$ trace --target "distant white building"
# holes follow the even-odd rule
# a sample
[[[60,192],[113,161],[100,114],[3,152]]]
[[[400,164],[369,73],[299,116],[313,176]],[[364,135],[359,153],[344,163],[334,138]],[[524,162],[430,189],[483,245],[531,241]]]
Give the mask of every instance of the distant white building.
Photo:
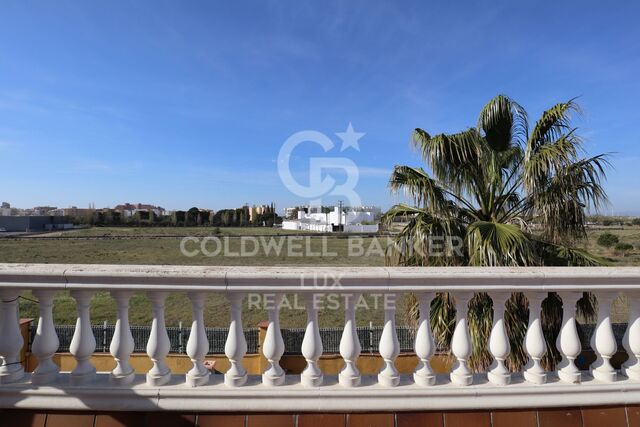
[[[281,227],[286,230],[294,230],[324,232],[332,232],[336,231],[373,233],[378,231],[379,226],[380,208],[374,207],[364,207],[348,208],[341,213],[338,206],[331,211],[327,212],[322,212],[320,207],[309,207],[306,212],[300,208],[298,211],[298,218],[293,220],[284,220]]]

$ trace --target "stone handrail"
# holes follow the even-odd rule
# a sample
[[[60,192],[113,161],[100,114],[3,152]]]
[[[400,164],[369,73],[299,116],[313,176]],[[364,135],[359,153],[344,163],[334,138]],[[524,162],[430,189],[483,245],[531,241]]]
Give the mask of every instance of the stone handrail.
[[[599,405],[618,403],[640,403],[640,268],[528,268],[226,267],[0,264],[0,407],[11,407],[110,410],[273,411],[285,410],[318,411],[412,410]],[[414,348],[419,361],[412,376],[401,376],[394,364],[400,350],[395,325],[395,304],[384,305],[384,327],[378,349],[384,365],[376,377],[361,376],[356,364],[361,350],[355,326],[358,296],[369,293],[382,293],[392,301],[401,293],[414,293],[418,298],[420,313]],[[170,347],[164,321],[164,301],[170,292],[186,292],[192,304],[193,321],[186,351],[194,365],[184,377],[172,373],[164,362]],[[301,350],[308,364],[301,375],[287,375],[278,363],[285,350],[279,325],[280,302],[286,293],[302,294],[306,302],[307,326]],[[336,378],[323,374],[317,363],[323,352],[318,323],[318,298],[327,293],[340,294],[344,299],[345,323],[339,350],[345,365]],[[242,303],[247,293],[263,294],[268,304],[268,326],[262,351],[269,365],[260,377],[249,376],[241,363],[247,349],[242,323]],[[450,349],[456,361],[449,375],[436,375],[429,363],[435,351],[429,317],[430,305],[437,292],[450,292],[455,300],[457,317]],[[230,327],[224,352],[231,366],[223,375],[212,375],[203,364],[208,348],[203,312],[207,294],[221,294],[230,301]],[[475,292],[487,292],[493,301],[494,317],[488,347],[495,360],[486,373],[472,374],[467,362],[473,348],[467,325],[468,303]],[[90,304],[93,293],[108,290],[117,304],[117,321],[110,349],[116,365],[112,372],[98,373],[90,361],[96,346],[90,323]],[[521,372],[510,372],[504,364],[510,350],[504,322],[505,303],[513,292],[523,292],[529,302],[530,314],[524,346],[531,359]],[[128,320],[129,300],[134,292],[146,292],[152,304],[152,328],[146,351],[153,365],[145,376],[136,375],[128,360],[134,348]],[[62,373],[52,359],[59,346],[52,319],[54,293],[68,289],[76,301],[77,315],[76,327],[70,350],[77,363],[71,372]],[[582,350],[575,323],[576,304],[583,292],[592,292],[598,300],[598,322],[590,344],[598,356],[588,372],[581,372],[574,362]],[[540,363],[547,350],[540,319],[541,305],[549,292],[557,292],[563,302],[563,322],[556,344],[563,358],[554,372],[545,372]],[[32,350],[39,364],[31,374],[25,373],[18,357],[23,344],[19,326],[18,298],[22,290],[31,290],[39,301],[39,320]],[[629,300],[629,324],[623,342],[629,357],[619,372],[610,364],[617,347],[610,320],[611,303],[622,292]]]

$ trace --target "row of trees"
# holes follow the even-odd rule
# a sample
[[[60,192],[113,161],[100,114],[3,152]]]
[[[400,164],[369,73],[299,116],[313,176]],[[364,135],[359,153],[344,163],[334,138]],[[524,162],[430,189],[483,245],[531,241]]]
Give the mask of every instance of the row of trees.
[[[168,215],[158,216],[152,211],[141,210],[127,217],[120,212],[109,209],[99,210],[78,217],[69,217],[69,221],[78,225],[107,226],[234,226],[264,226],[271,227],[275,223],[279,223],[283,220],[276,215],[273,206],[266,209],[260,213],[254,212],[253,219],[248,206],[242,208],[234,209],[225,209],[214,213],[210,211],[193,207],[186,211],[175,211]]]

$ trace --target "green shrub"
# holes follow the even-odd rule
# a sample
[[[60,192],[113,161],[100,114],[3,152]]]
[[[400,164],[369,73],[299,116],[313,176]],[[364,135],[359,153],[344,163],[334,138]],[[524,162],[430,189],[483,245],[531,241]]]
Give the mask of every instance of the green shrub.
[[[604,247],[609,248],[619,243],[619,238],[615,235],[611,233],[605,232],[600,235],[597,240],[597,244],[600,246]]]
[[[635,218],[631,221],[632,225],[640,225],[640,216],[639,218]]]
[[[617,243],[614,248],[617,251],[621,251],[621,252],[633,250],[634,248],[634,246],[628,243]]]

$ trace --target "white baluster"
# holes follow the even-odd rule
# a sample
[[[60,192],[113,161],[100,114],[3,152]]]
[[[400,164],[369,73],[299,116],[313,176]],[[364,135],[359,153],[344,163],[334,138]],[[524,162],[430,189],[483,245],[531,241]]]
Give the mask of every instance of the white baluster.
[[[500,292],[491,292],[490,296],[493,302],[493,325],[489,341],[489,349],[494,359],[487,374],[487,376],[490,382],[497,385],[508,385],[511,380],[511,375],[505,364],[506,359],[510,351],[510,345],[504,322],[505,303],[510,296],[510,293]]]
[[[0,357],[1,361],[0,370],[0,384],[14,382],[21,379],[24,375],[24,369],[20,359],[20,353],[23,346],[23,341],[19,323],[19,303],[18,301],[20,293],[18,290],[5,290],[0,293],[1,302],[0,307]]]
[[[361,348],[356,329],[356,323],[355,314],[356,306],[361,294],[345,294],[345,324],[342,336],[340,342],[340,353],[346,364],[339,374],[339,384],[345,387],[356,387],[360,385],[361,377],[356,365],[357,360],[360,354]]]
[[[122,385],[130,384],[133,380],[135,376],[134,370],[129,363],[130,356],[134,349],[135,343],[130,329],[128,316],[129,308],[129,301],[131,296],[131,292],[125,291],[114,291],[110,293],[116,301],[116,307],[117,319],[114,334],[110,346],[110,352],[116,362],[116,366],[112,371],[110,375],[110,381],[115,384]]]
[[[592,364],[590,368],[591,373],[594,378],[604,382],[614,382],[617,378],[617,372],[612,366],[610,360],[615,354],[617,350],[617,343],[613,331],[610,316],[611,310],[611,306],[616,293],[600,291],[596,293],[598,304],[598,322],[594,333],[591,339],[591,346],[597,354],[597,359]]]
[[[636,292],[627,293],[629,308],[628,326],[623,339],[623,344],[630,358],[622,365],[622,372],[629,378],[635,380],[640,380],[640,295]]]
[[[323,384],[323,374],[318,365],[318,361],[321,356],[323,351],[323,347],[319,331],[318,318],[318,311],[317,306],[319,294],[310,294],[306,296],[307,325],[301,348],[302,353],[305,358],[307,365],[301,375],[301,382],[304,386],[311,387],[317,387]]]
[[[473,384],[473,376],[468,366],[468,359],[472,351],[472,346],[467,324],[467,317],[468,303],[473,294],[469,292],[459,292],[455,294],[456,306],[456,313],[457,323],[453,335],[451,345],[451,350],[457,360],[454,364],[452,372],[450,374],[450,378],[453,384],[466,386]]]
[[[193,320],[189,337],[187,344],[187,353],[193,363],[193,367],[186,375],[186,383],[192,387],[205,385],[209,383],[210,372],[204,365],[204,359],[209,349],[209,345],[205,330],[203,314],[206,297],[206,293],[194,292],[192,293],[187,293],[192,305],[192,316]]]
[[[562,355],[562,359],[557,368],[558,372],[558,377],[563,381],[569,383],[577,384],[581,382],[581,374],[575,364],[575,360],[581,352],[581,343],[577,331],[575,319],[576,303],[583,294],[580,292],[560,292],[559,295],[562,299],[563,305],[563,319],[561,329],[557,339],[556,344]]]
[[[400,347],[396,332],[395,313],[396,294],[385,294],[384,303],[384,310],[385,322],[379,344],[379,352],[384,361],[384,366],[378,375],[378,383],[384,386],[392,387],[398,385],[400,381],[400,375],[394,364],[400,350]]]
[[[227,386],[234,387],[238,387],[244,385],[247,380],[247,372],[243,366],[242,361],[247,351],[247,345],[243,330],[242,317],[242,301],[244,297],[244,293],[230,293],[227,297],[230,302],[230,325],[225,347],[225,354],[230,362],[230,367],[224,376],[224,381]]]
[[[70,295],[76,300],[77,319],[74,334],[70,346],[70,353],[75,357],[77,364],[70,375],[70,380],[73,385],[80,385],[93,381],[95,379],[96,369],[91,363],[91,359],[96,347],[96,341],[92,331],[90,317],[90,301],[94,291],[78,290],[73,290]]]
[[[153,365],[146,375],[146,381],[149,386],[160,386],[169,382],[171,377],[171,372],[166,363],[166,356],[170,350],[170,342],[165,324],[165,302],[167,294],[163,292],[153,292],[149,294],[149,298],[152,304],[152,309],[153,317],[151,330],[148,342],[146,348],[147,354],[153,363]]]
[[[525,380],[535,384],[545,384],[547,376],[541,365],[541,361],[546,352],[546,344],[542,328],[540,315],[542,302],[548,294],[544,292],[528,292],[526,295],[529,302],[529,319],[527,331],[525,338],[525,348],[530,357],[528,362],[525,367],[524,376]]]
[[[284,384],[285,380],[285,371],[279,366],[279,361],[285,350],[284,342],[281,333],[279,322],[279,312],[280,306],[285,294],[268,294],[264,296],[267,302],[268,318],[268,325],[263,346],[263,354],[269,363],[269,367],[262,375],[262,381],[265,386],[278,386]]]
[[[59,367],[54,363],[52,359],[59,346],[59,340],[54,327],[53,318],[53,301],[56,290],[41,290],[33,291],[34,296],[38,298],[39,302],[39,316],[36,334],[32,346],[32,351],[38,360],[38,364],[32,375],[32,383],[38,385],[46,384],[56,380],[59,373]]]
[[[431,303],[435,296],[433,292],[418,294],[420,318],[415,340],[415,351],[419,361],[413,376],[415,383],[422,386],[426,386],[435,385],[436,381],[436,375],[430,364],[430,360],[433,356],[435,352],[435,345],[430,324],[430,309]]]

